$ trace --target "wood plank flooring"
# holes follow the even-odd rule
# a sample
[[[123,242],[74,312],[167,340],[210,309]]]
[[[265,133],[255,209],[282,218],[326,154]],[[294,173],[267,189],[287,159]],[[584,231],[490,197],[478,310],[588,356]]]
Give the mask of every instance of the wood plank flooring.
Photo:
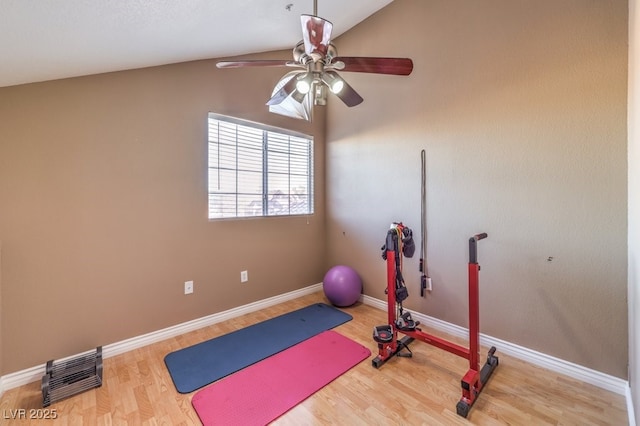
[[[456,414],[455,407],[461,395],[460,380],[468,368],[468,361],[420,342],[411,343],[413,358],[392,358],[378,370],[372,367],[371,360],[377,352],[377,346],[371,337],[373,326],[386,323],[386,313],[361,303],[345,309],[355,319],[334,329],[370,348],[373,355],[276,420],[273,425],[593,425],[627,425],[628,421],[624,397],[535,366],[496,352],[501,362],[465,420]],[[193,394],[179,394],[174,387],[163,360],[167,353],[317,302],[326,302],[323,293],[319,292],[138,349],[104,360],[103,386],[53,404],[48,409],[55,410],[56,420],[10,419],[17,410],[24,409],[28,418],[31,410],[43,409],[39,382],[6,391],[0,401],[0,424],[23,425],[35,424],[82,425],[199,425],[200,421],[190,402]],[[484,362],[487,348],[481,348],[481,358]],[[445,338],[464,344],[461,340],[445,335]]]

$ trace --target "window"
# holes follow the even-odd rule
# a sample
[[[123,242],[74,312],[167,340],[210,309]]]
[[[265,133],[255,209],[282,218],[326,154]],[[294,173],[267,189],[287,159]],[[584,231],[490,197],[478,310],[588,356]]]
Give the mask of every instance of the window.
[[[264,216],[275,216],[309,214],[313,213],[313,138],[302,134],[210,113],[208,119],[208,202],[210,219]]]

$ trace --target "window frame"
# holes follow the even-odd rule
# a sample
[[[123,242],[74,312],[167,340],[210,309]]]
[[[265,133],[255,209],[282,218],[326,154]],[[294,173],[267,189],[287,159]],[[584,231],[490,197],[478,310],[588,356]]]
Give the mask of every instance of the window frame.
[[[310,216],[315,214],[315,168],[314,137],[310,135],[292,130],[211,112],[207,116],[207,202],[208,210],[207,215],[209,221],[246,219],[278,217]],[[211,120],[215,120],[219,123],[232,124],[238,132],[238,126],[248,127],[251,131],[262,131],[262,142],[261,153],[262,157],[261,182],[261,214],[240,214],[239,196],[247,195],[239,190],[238,173],[244,171],[239,165],[237,132],[235,139],[235,165],[231,168],[212,167],[212,149],[221,147],[221,140],[212,141],[211,132]],[[274,135],[278,138],[286,138],[288,145],[286,151],[279,151],[287,156],[288,172],[278,174],[285,176],[289,183],[288,192],[285,194],[288,200],[288,213],[271,213],[271,205],[270,200],[274,194],[269,194],[269,180],[276,172],[269,173],[269,153],[276,152],[269,149],[269,135]],[[224,195],[225,193],[212,191],[212,171],[216,170],[219,178],[221,169],[234,173],[235,179],[234,185],[235,191],[226,193],[236,198],[235,212],[231,215],[223,213],[217,215],[212,213],[215,209],[215,203],[211,198],[216,195]],[[306,212],[291,212],[292,202],[291,197],[295,194],[291,187],[291,177],[306,177]],[[291,168],[292,163],[291,158],[300,154],[292,153],[291,138],[302,139],[306,146],[306,160],[296,164],[305,165],[307,169],[307,174],[292,173]]]

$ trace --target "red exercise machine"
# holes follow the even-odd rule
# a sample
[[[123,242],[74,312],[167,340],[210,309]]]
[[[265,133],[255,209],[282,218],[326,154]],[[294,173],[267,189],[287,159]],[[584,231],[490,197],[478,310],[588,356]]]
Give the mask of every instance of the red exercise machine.
[[[388,306],[388,325],[374,327],[373,338],[378,344],[379,354],[371,361],[374,367],[379,368],[393,356],[411,357],[412,355],[408,345],[416,339],[469,360],[469,369],[461,380],[462,396],[456,407],[457,414],[466,418],[471,407],[498,364],[498,358],[494,354],[497,348],[491,347],[485,364],[480,371],[479,360],[479,275],[480,267],[477,261],[477,241],[487,238],[487,233],[476,234],[469,239],[469,261],[468,265],[469,285],[469,349],[427,333],[418,328],[419,322],[412,319],[410,312],[403,312],[402,301],[409,297],[402,275],[402,256],[412,257],[415,250],[411,230],[401,223],[394,223],[388,232],[382,256],[387,262],[387,286],[386,290]],[[406,335],[398,340],[398,332]],[[407,352],[400,352],[405,348]]]

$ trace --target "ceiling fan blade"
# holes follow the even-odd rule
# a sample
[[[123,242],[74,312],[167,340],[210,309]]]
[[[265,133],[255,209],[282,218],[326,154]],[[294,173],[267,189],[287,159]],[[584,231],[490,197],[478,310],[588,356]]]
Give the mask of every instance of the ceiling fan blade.
[[[333,71],[327,71],[326,73],[340,79],[343,85],[342,89],[336,93],[332,92],[342,100],[348,107],[352,107],[358,105],[363,102],[363,98],[343,79],[339,77],[337,73]]]
[[[276,86],[281,85],[284,79],[288,78],[288,81],[282,85],[279,90],[275,92],[266,104],[270,106],[277,105],[281,103],[291,94],[296,90],[296,86],[297,80],[295,76],[300,72],[291,72],[284,76]]]
[[[219,68],[229,68],[252,67],[268,67],[289,66],[291,60],[246,60],[242,61],[223,61],[217,62],[216,67]]]
[[[407,58],[364,57],[338,57],[334,59],[334,63],[340,62],[344,63],[344,67],[335,67],[347,72],[358,72],[397,75],[401,75],[405,76],[411,74],[413,67],[413,63],[411,59]]]
[[[331,41],[331,34],[333,25],[331,22],[319,17],[311,15],[301,15],[301,19],[303,39],[306,53],[310,56],[314,54],[320,57],[326,56],[329,45]]]

